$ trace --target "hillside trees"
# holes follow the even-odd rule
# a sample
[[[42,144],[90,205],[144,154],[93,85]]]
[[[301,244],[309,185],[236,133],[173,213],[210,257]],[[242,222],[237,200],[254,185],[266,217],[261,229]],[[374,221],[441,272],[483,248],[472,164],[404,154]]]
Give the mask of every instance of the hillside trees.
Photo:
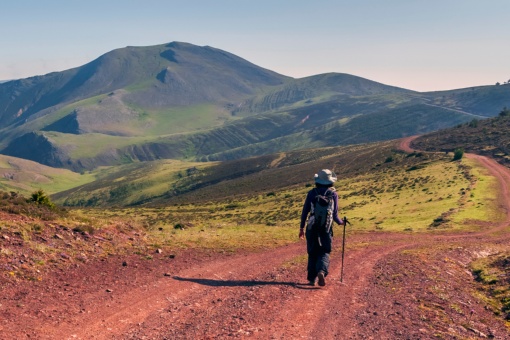
[[[505,106],[499,114],[499,116],[503,117],[508,116],[510,116],[510,109],[509,109]]]

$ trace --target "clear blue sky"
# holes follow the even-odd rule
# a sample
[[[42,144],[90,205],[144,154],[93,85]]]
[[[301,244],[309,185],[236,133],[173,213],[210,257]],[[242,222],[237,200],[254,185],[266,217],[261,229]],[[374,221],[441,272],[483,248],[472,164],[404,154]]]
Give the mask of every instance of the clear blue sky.
[[[440,90],[492,84],[510,80],[510,0],[245,0],[184,0],[180,1],[166,0],[8,0],[0,2],[0,80],[22,78],[80,66],[113,49],[128,46],[146,46],[178,41],[211,46],[231,52],[260,66],[296,78],[327,72],[349,73],[387,84],[420,91]]]

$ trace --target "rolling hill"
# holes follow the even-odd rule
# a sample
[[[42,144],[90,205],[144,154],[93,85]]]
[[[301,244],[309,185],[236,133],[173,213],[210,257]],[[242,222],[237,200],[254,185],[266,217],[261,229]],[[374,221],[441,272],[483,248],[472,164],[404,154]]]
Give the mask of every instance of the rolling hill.
[[[434,151],[451,152],[457,149],[462,149],[468,152],[488,156],[507,166],[510,166],[510,117],[507,110],[507,115],[503,115],[485,120],[473,120],[468,123],[462,124],[452,128],[442,130],[424,135],[419,137],[412,142],[413,147],[421,150]]]
[[[397,161],[401,167],[410,167],[418,163],[428,163],[434,156],[413,155],[409,156],[395,149],[395,141],[369,144],[302,150],[220,162],[191,163],[187,162],[164,160],[137,163],[114,167],[100,173],[94,172],[98,180],[53,195],[53,199],[58,203],[65,206],[85,206],[114,207],[145,205],[153,206],[174,204],[222,201],[247,196],[262,195],[291,188],[312,182],[313,173],[323,168],[333,169],[344,179],[367,173],[376,173],[392,167]]]
[[[8,156],[0,155],[0,191],[11,192],[17,192],[23,195],[27,196],[36,190],[41,189],[50,194],[69,189],[95,180],[94,176],[90,174],[79,174],[66,169],[53,168],[31,161]]]
[[[92,170],[98,167],[164,159],[195,161],[230,160],[301,149],[355,144],[379,141],[428,132],[495,115],[504,106],[510,106],[510,85],[490,86],[439,92],[420,93],[379,83],[347,74],[330,73],[295,79],[265,69],[227,52],[207,46],[202,47],[180,42],[146,47],[128,47],[112,51],[81,67],[61,72],[0,84],[0,153],[31,160],[54,167],[68,168],[74,171]]]

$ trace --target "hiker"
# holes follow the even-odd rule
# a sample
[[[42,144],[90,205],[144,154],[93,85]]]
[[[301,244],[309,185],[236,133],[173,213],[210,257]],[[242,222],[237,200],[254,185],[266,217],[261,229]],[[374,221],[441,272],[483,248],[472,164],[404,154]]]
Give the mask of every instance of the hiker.
[[[308,192],[302,211],[299,235],[299,239],[304,239],[306,234],[308,259],[307,272],[308,270],[307,278],[310,285],[314,286],[317,278],[319,286],[326,286],[325,278],[328,274],[333,233],[332,226],[333,221],[340,225],[344,223],[338,216],[338,196],[333,185],[337,178],[333,172],[327,169],[324,169],[314,176],[316,187]],[[314,216],[316,211],[323,216]],[[322,200],[321,207],[317,205]]]

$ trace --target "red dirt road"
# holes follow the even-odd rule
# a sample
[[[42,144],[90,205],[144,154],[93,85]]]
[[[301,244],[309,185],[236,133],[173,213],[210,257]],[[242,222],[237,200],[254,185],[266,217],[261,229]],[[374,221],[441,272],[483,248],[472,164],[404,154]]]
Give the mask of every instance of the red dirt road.
[[[83,264],[70,270],[55,273],[41,282],[21,282],[4,286],[0,303],[0,339],[202,339],[225,338],[290,339],[426,339],[439,337],[449,339],[467,339],[485,337],[508,339],[510,334],[502,318],[494,315],[481,300],[474,298],[475,283],[466,266],[471,260],[507,243],[510,237],[500,231],[507,229],[510,221],[510,203],[509,197],[510,173],[508,169],[485,157],[467,155],[480,161],[499,181],[502,189],[499,203],[507,212],[507,221],[486,226],[482,232],[434,235],[377,233],[353,234],[348,232],[343,284],[340,280],[341,237],[335,240],[337,247],[332,254],[331,272],[324,288],[305,286],[304,240],[285,247],[258,252],[229,255],[183,252],[172,258],[165,254],[156,254],[150,262],[137,256],[125,257],[111,257],[104,261]],[[410,151],[410,138],[399,144],[402,149]]]

